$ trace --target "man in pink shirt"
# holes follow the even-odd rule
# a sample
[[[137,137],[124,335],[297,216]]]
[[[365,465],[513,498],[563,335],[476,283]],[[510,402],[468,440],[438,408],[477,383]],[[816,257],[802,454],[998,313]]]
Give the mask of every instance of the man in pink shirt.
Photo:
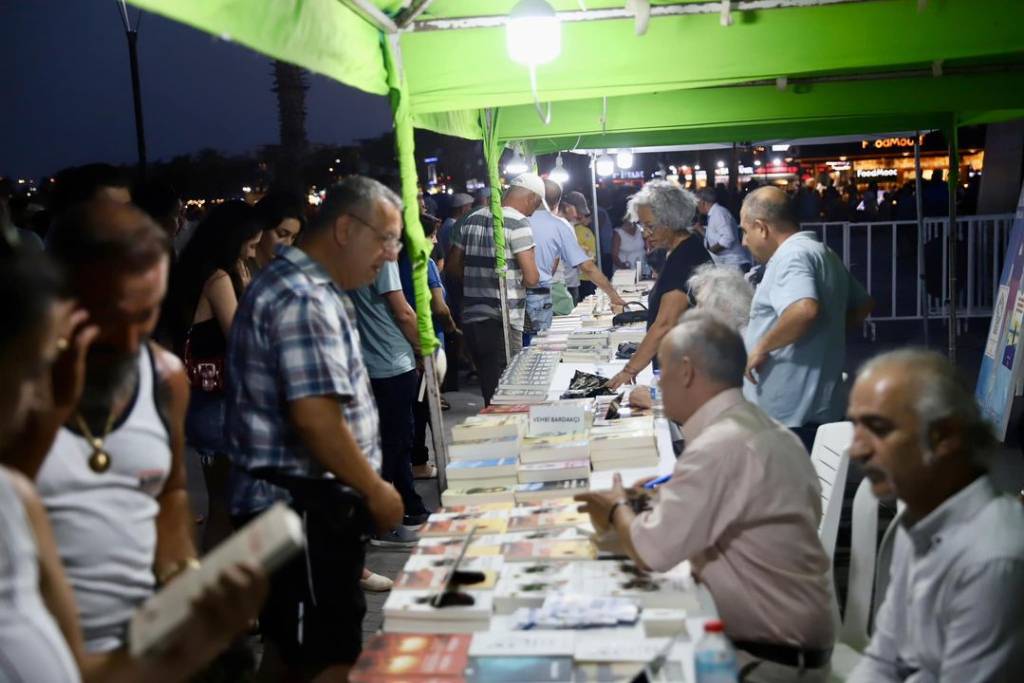
[[[685,560],[691,560],[694,575],[707,586],[737,650],[748,681],[827,681],[834,631],[832,606],[834,602],[829,559],[818,538],[821,493],[815,472],[799,439],[786,427],[743,398],[741,388],[747,358],[741,337],[712,313],[690,312],[664,339],[659,350],[665,415],[681,424],[687,447],[678,460],[671,479],[657,490],[652,509],[638,515],[630,508],[618,474],[612,490],[578,495],[599,532],[614,526],[627,553],[642,566],[664,572]]]

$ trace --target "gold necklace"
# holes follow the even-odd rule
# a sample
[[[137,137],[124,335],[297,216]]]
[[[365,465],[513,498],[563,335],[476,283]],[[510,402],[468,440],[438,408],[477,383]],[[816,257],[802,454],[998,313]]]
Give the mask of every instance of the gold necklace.
[[[112,429],[115,416],[115,411],[112,405],[103,435],[99,437],[94,436],[80,412],[76,414],[77,423],[81,431],[93,449],[88,461],[90,468],[97,473],[105,473],[111,466],[111,456],[104,450],[105,440],[109,435]]]

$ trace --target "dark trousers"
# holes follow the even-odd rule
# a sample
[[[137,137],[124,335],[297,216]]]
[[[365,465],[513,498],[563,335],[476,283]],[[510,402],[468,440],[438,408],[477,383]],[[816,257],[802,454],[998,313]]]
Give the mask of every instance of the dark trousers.
[[[501,375],[507,364],[504,344],[503,327],[499,320],[488,320],[480,322],[466,323],[463,328],[466,346],[477,369],[481,390],[485,405],[489,405],[497,387]]]
[[[596,291],[596,287],[593,282],[586,280],[581,280],[579,288],[579,296],[580,300],[581,300],[595,293]]]
[[[371,384],[378,408],[382,455],[381,477],[393,484],[403,498],[405,515],[420,515],[427,511],[422,500],[415,490],[411,464],[411,455],[414,431],[413,409],[416,402],[418,385],[418,372],[414,369],[397,376],[383,379],[371,379]]]
[[[459,373],[463,343],[461,335],[451,334],[446,334],[444,344],[448,370],[441,388],[442,392],[459,391]],[[463,290],[463,282],[450,278],[445,278],[446,301],[455,324],[460,328],[462,327]]]
[[[812,450],[817,431],[821,425],[816,423],[812,423],[797,427],[791,427],[790,429],[798,436],[808,452],[810,454]]]
[[[411,454],[411,464],[414,466],[424,465],[428,463],[429,457],[429,451],[426,444],[426,434],[429,423],[429,408],[427,400],[428,396],[427,392],[424,392],[424,396],[422,401],[417,401],[414,406],[414,420],[415,424],[414,437]]]

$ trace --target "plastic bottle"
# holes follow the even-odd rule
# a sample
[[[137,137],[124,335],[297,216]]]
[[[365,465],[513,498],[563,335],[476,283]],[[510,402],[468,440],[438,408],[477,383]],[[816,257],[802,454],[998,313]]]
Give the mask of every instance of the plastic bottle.
[[[660,386],[660,370],[654,370],[650,387],[650,391],[652,404],[652,411],[655,419],[659,419],[663,417],[663,409],[662,396]]]
[[[724,632],[724,624],[720,621],[714,620],[706,622],[703,636],[697,644],[695,651],[695,670],[697,683],[736,683],[738,679],[738,666],[735,652]]]

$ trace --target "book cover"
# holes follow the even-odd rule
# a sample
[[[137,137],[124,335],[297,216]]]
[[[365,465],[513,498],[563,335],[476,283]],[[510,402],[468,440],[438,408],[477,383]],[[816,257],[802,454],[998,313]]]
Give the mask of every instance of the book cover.
[[[589,457],[589,441],[578,434],[568,434],[566,435],[536,437],[523,439],[520,455],[520,463],[527,464],[556,461],[575,460]]]
[[[402,590],[389,593],[383,607],[384,618],[395,618],[407,621],[417,620],[450,622],[469,621],[489,621],[492,611],[492,596],[489,590],[460,589],[453,592],[461,598],[445,606],[437,607],[432,604],[437,591],[423,590]]]
[[[417,569],[411,569],[407,566],[398,575],[394,583],[394,590],[422,590],[435,591],[443,588],[451,571],[451,567],[429,567]],[[472,583],[464,582],[458,582],[461,588],[477,590],[489,590],[495,587],[497,579],[497,571],[480,571],[484,580]],[[478,571],[465,568],[460,563],[460,570],[464,572]]]
[[[474,504],[498,502],[515,502],[515,488],[511,486],[468,486],[464,488],[448,488],[442,493],[441,500],[444,507],[460,504]]]
[[[554,508],[547,508],[539,507],[530,513],[510,516],[507,521],[507,528],[508,532],[523,531],[529,531],[543,529],[556,529],[590,524],[589,515],[578,511],[578,504],[570,506],[561,506]]]
[[[499,405],[493,404],[480,410],[480,415],[522,414],[529,413],[530,404],[521,404]]]
[[[481,515],[494,512],[497,513],[513,509],[516,505],[511,502],[496,502],[494,503],[489,503],[470,505],[464,504],[449,506],[445,506],[437,510],[430,518],[449,518],[440,516],[447,515]]]
[[[556,481],[534,482],[520,484],[515,487],[515,500],[520,501],[532,501],[571,497],[581,492],[589,490],[589,477]]]
[[[501,518],[491,519],[482,519],[478,518],[466,520],[454,519],[456,520],[428,521],[418,532],[421,537],[442,536],[467,536],[475,527],[477,535],[506,533],[507,525],[506,520]]]
[[[506,414],[502,415],[490,414],[467,417],[461,424],[452,427],[452,442],[459,442],[513,436],[521,436],[525,431],[525,418],[519,414]]]
[[[494,631],[474,634],[469,649],[470,657],[529,656],[572,656],[575,650],[576,633],[570,631]]]
[[[590,461],[587,457],[569,460],[537,463],[529,463],[518,466],[518,479],[520,483],[553,481],[584,477],[588,477],[590,472]]]
[[[446,470],[449,480],[456,479],[465,479],[490,478],[516,475],[518,459],[513,456],[500,458],[473,460],[459,460],[450,462]]]
[[[539,539],[537,540],[525,540],[508,543],[502,546],[502,554],[507,562],[523,562],[543,559],[558,560],[593,560],[596,556],[596,549],[589,539],[566,540],[554,539]]]
[[[458,556],[452,556],[421,554],[411,554],[406,561],[403,571],[412,571],[427,568],[451,568]],[[460,569],[468,571],[500,572],[504,565],[504,558],[499,555],[488,555],[490,556],[463,557],[459,565]]]
[[[573,657],[514,657],[470,657],[466,672],[466,683],[563,683],[572,680]]]
[[[418,555],[425,555],[455,557],[459,555],[466,539],[457,537],[453,538],[445,537],[441,538],[421,538],[418,544],[413,548],[412,553]],[[471,544],[466,553],[466,557],[482,557],[500,554],[500,544],[491,545],[475,543]]]
[[[395,634],[384,633],[371,636],[364,645],[362,653],[350,672],[349,679],[352,683],[367,683],[411,680],[450,681],[454,683],[464,680],[464,671],[468,663],[468,651],[471,644],[471,636],[462,634],[421,634],[411,633]]]
[[[514,457],[519,453],[521,445],[521,437],[517,435],[492,438],[488,437],[480,439],[474,439],[448,444],[448,451],[449,457],[452,461],[459,460],[477,460]]]

